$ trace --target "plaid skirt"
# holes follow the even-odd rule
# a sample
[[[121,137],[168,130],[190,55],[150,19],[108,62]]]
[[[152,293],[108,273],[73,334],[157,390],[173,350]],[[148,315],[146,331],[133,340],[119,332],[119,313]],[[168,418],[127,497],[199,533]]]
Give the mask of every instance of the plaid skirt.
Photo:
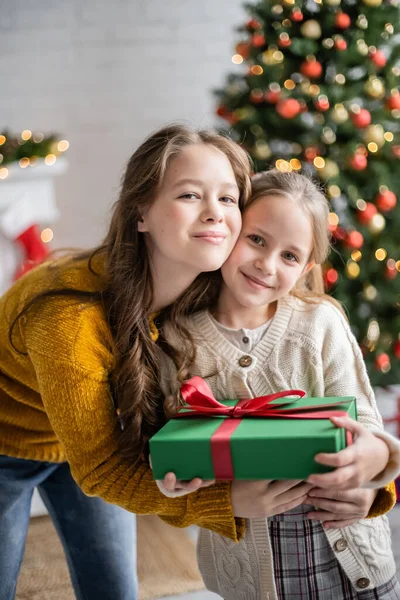
[[[305,518],[305,514],[314,508],[309,505],[301,505],[292,510],[268,519],[270,537],[274,561],[274,573],[277,592],[279,600],[400,600],[400,586],[395,576],[388,582],[372,590],[356,591],[352,586],[330,546],[320,522]]]

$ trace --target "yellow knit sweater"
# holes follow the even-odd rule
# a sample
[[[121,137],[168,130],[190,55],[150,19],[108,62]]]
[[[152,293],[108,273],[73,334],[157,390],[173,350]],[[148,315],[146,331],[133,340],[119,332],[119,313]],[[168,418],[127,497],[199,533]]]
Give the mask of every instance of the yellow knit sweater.
[[[157,514],[171,525],[183,527],[193,524],[212,529],[234,540],[240,539],[245,528],[243,519],[234,519],[230,498],[230,483],[222,482],[180,498],[167,498],[159,490],[146,463],[135,467],[120,455],[118,448],[119,431],[109,387],[109,374],[114,365],[110,333],[100,304],[90,304],[71,297],[53,297],[38,301],[19,321],[14,330],[13,344],[22,354],[15,351],[8,341],[9,323],[32,296],[45,290],[66,287],[94,291],[100,290],[105,280],[101,275],[94,275],[87,269],[87,261],[71,262],[64,259],[51,266],[44,264],[24,276],[0,299],[0,454],[39,461],[59,462],[68,461],[74,479],[87,495],[96,496],[138,514]],[[96,272],[102,273],[102,262],[99,258],[94,264]]]
[[[89,271],[86,260],[75,262],[66,259],[38,267],[19,280],[0,300],[0,454],[39,461],[59,462],[68,461],[73,477],[87,495],[96,496],[138,514],[157,514],[169,524],[180,527],[196,524],[237,541],[244,535],[245,520],[233,517],[230,495],[230,482],[221,482],[183,497],[167,498],[159,490],[146,463],[135,467],[120,455],[118,448],[119,429],[109,388],[109,375],[114,365],[111,335],[101,306],[71,297],[47,297],[36,302],[19,320],[14,330],[12,341],[18,352],[10,344],[8,337],[10,323],[31,297],[46,290],[65,287],[98,292],[104,283],[102,261],[98,258],[94,263],[97,276]],[[394,483],[379,493],[370,516],[382,514],[391,508],[395,500]]]

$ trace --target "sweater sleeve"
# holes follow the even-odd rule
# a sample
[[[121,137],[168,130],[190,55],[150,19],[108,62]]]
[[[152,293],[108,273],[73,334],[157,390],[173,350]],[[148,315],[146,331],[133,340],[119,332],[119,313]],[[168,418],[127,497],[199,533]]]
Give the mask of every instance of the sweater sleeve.
[[[96,313],[88,309],[85,318],[69,318],[63,312],[63,318],[56,312],[38,316],[26,326],[24,334],[27,351],[35,372],[39,394],[51,425],[64,450],[72,475],[85,494],[100,497],[106,501],[138,514],[157,514],[166,522],[177,527],[184,527],[194,524],[210,529],[235,541],[239,540],[244,532],[244,521],[235,519],[232,511],[230,482],[220,482],[180,498],[168,498],[161,493],[147,464],[132,465],[128,460],[121,457],[118,444],[119,428],[109,387],[109,373],[112,367],[112,355],[106,343],[102,343],[104,326],[96,317]]]
[[[358,421],[388,443],[390,454],[389,462],[384,472],[379,475],[378,484],[372,487],[381,486],[368,516],[369,518],[378,516],[387,512],[392,509],[396,501],[395,485],[391,480],[396,473],[400,472],[400,453],[391,449],[383,430],[383,422],[377,406],[360,348],[344,316],[333,305],[325,306],[329,314],[324,316],[326,330],[323,344],[322,353],[326,396],[355,396],[357,400]]]

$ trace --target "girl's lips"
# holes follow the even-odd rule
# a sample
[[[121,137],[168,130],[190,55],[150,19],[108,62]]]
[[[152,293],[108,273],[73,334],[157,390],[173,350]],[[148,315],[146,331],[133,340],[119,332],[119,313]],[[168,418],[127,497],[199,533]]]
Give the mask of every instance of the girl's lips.
[[[224,242],[227,236],[227,235],[221,232],[209,231],[211,232],[207,232],[195,234],[193,236],[195,239],[216,245],[220,244]]]
[[[258,289],[274,289],[269,285],[261,280],[258,279],[241,272],[249,284],[257,288]]]

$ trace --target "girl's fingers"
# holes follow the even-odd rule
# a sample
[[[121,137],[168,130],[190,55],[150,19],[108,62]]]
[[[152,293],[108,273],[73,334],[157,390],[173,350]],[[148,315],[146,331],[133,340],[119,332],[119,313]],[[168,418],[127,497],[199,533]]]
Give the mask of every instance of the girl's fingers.
[[[324,529],[340,529],[356,523],[361,519],[359,518],[355,518],[353,519],[338,521],[325,521],[323,524]]]
[[[308,501],[315,506],[320,510],[328,511],[338,515],[346,516],[350,514],[354,515],[355,510],[355,506],[353,504],[344,502],[337,502],[334,500],[323,499],[319,499],[316,501],[309,497],[308,496]]]
[[[340,417],[336,416],[331,416],[330,420],[333,424],[339,427],[344,428],[348,431],[354,434],[360,434],[365,431],[365,427],[362,424],[348,416],[344,416]]]
[[[298,498],[294,499],[293,499],[281,505],[277,506],[274,510],[274,514],[280,514],[284,512],[286,512],[298,506],[304,502],[307,496],[305,495],[304,495]]]
[[[216,483],[216,482],[215,478],[214,480],[203,480],[201,486],[202,487],[207,487],[212,485]]]
[[[165,475],[163,482],[163,483],[168,492],[172,492],[175,490],[176,482],[177,482],[175,474],[171,472],[170,472]]]
[[[277,480],[267,484],[269,489],[274,492],[276,496],[286,492],[290,489],[297,487],[295,486],[302,487],[298,484],[305,483],[303,480]]]
[[[304,485],[299,486],[295,486],[286,490],[286,491],[280,493],[275,496],[276,500],[276,503],[280,505],[280,504],[288,502],[296,501],[300,498],[306,498],[308,493],[310,489],[310,485],[306,483],[302,484]]]
[[[355,451],[353,446],[350,446],[336,453],[318,453],[314,458],[315,461],[321,464],[338,468],[346,466],[354,462],[355,456]]]
[[[359,486],[356,472],[353,465],[349,465],[328,473],[322,474],[314,474],[308,477],[307,481],[317,487],[326,488],[346,489],[355,488]]]
[[[192,480],[187,482],[185,481],[181,481],[177,482],[177,483],[177,489],[181,489],[189,491],[195,491],[202,486],[203,481],[199,478],[195,478]],[[179,484],[180,487],[178,487]]]

